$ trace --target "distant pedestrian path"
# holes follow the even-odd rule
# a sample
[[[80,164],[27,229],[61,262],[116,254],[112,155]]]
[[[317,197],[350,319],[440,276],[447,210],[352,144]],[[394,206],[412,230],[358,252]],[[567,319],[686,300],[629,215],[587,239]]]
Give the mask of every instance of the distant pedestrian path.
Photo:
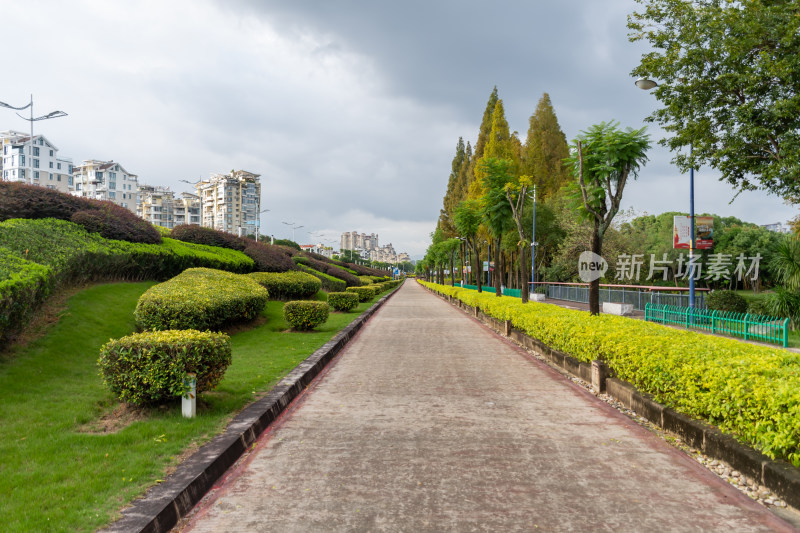
[[[409,281],[381,308],[328,371],[285,418],[260,439],[257,449],[183,529],[196,532],[243,531],[311,532],[328,531],[792,531],[788,525],[671,446],[456,309]]]

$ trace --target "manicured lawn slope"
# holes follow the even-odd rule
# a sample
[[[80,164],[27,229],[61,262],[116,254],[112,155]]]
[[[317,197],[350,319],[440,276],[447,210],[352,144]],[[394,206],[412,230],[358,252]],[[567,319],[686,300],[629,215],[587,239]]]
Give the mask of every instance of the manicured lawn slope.
[[[197,419],[182,419],[179,402],[139,413],[139,419],[116,433],[98,434],[87,433],[87,426],[96,426],[100,417],[119,406],[100,380],[97,364],[100,346],[110,338],[118,338],[133,331],[133,311],[139,297],[153,282],[99,284],[73,296],[60,320],[41,338],[4,356],[0,364],[0,528],[9,531],[92,531],[112,521],[117,511],[166,474],[167,468],[178,462],[178,456],[194,443],[202,443],[221,430],[234,413],[265,391],[372,303],[363,303],[353,313],[332,314],[328,322],[311,333],[289,333],[281,315],[282,302],[269,302],[264,312],[266,323],[232,336],[233,361],[218,389],[201,397]]]

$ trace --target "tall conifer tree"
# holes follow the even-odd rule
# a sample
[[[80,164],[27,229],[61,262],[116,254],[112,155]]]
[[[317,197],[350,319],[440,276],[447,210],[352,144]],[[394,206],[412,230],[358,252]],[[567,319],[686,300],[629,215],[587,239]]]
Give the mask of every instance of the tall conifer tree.
[[[473,156],[467,169],[467,176],[466,189],[467,191],[475,180],[475,167],[477,162],[483,155],[486,144],[491,131],[492,123],[492,117],[498,100],[499,99],[496,85],[492,91],[486,105],[479,131],[478,138],[474,147]]]
[[[463,198],[459,197],[458,187],[459,175],[466,159],[467,155],[467,151],[462,137],[460,136],[457,144],[456,153],[451,164],[451,171],[448,182],[447,190],[443,200],[443,209],[441,210],[437,228],[443,231],[448,238],[457,234],[453,223],[453,211],[455,207]]]
[[[540,100],[534,113],[530,118],[528,134],[525,145],[523,146],[521,174],[532,176],[537,186],[537,194],[541,200],[554,195],[564,185],[572,181],[570,172],[563,162],[569,155],[569,149],[565,135],[561,129],[548,94],[544,93]]]

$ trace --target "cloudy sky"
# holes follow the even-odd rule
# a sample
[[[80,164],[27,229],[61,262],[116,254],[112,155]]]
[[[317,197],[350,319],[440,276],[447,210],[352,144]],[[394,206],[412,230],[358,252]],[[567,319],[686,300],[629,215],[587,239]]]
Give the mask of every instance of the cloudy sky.
[[[0,31],[5,45],[0,101],[20,106],[33,94],[36,116],[60,108],[70,116],[36,123],[35,128],[77,163],[85,159],[113,159],[140,177],[140,183],[169,186],[178,192],[191,188],[178,180],[194,180],[240,168],[262,175],[262,233],[291,238],[294,223],[296,241],[337,243],[343,230],[380,234],[380,242],[417,257],[424,253],[440,209],[458,136],[475,143],[481,117],[492,88],[497,85],[511,129],[524,135],[539,98],[547,91],[568,140],[594,123],[615,119],[624,126],[639,127],[658,103],[653,95],[635,88],[630,72],[645,49],[627,41],[626,16],[637,7],[633,0],[587,0],[478,2],[471,0],[336,0],[219,0],[119,1],[95,0],[0,0]],[[714,172],[703,168],[696,175],[696,211],[736,216],[760,224],[789,220],[797,211],[778,198],[761,192],[744,193],[730,203],[735,194]],[[677,174],[667,149],[656,145],[638,180],[628,185],[623,203],[641,213],[688,210],[688,176]],[[0,130],[27,130],[28,123],[0,108]],[[656,139],[663,134],[650,126]]]

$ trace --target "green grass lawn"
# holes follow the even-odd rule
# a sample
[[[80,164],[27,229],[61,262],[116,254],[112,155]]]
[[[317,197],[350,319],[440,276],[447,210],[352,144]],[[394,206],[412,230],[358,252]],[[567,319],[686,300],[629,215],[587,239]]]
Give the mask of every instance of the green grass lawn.
[[[364,303],[351,313],[332,313],[326,323],[311,333],[286,332],[281,302],[269,302],[263,313],[266,323],[232,335],[232,363],[217,390],[201,395],[196,419],[183,419],[179,402],[135,413],[137,419],[115,433],[90,433],[87,428],[97,428],[99,419],[121,406],[102,385],[97,365],[100,346],[111,338],[125,336],[134,330],[133,313],[138,297],[154,283],[98,284],[71,297],[60,319],[42,337],[5,355],[0,363],[0,529],[8,531],[92,531],[111,522],[122,507],[163,478],[183,453],[219,434],[234,414],[268,389],[373,303]]]

